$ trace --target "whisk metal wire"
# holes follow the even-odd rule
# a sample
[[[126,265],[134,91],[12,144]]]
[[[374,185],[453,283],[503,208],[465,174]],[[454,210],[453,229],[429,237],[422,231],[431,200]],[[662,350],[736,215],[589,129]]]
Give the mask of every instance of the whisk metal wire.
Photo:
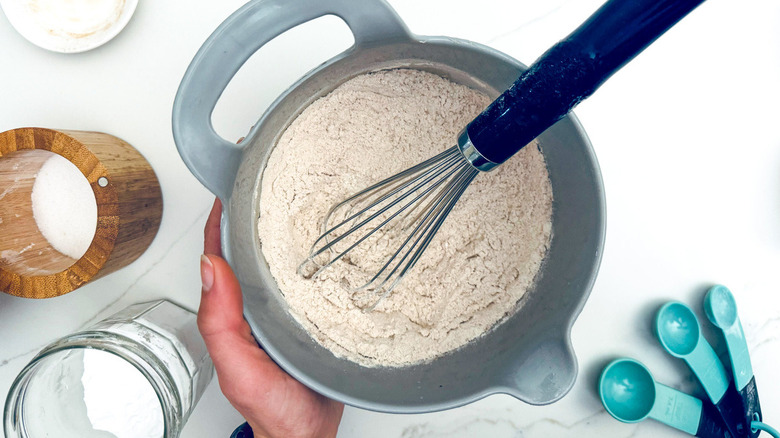
[[[363,290],[378,297],[365,311],[371,311],[388,295],[418,261],[462,194],[479,171],[471,165],[456,145],[455,146],[431,158],[379,182],[347,198],[330,209],[322,224],[322,235],[313,243],[308,256],[298,268],[299,274],[306,275],[308,266],[313,265],[316,269],[312,276],[314,278],[361,245],[378,245],[383,238],[390,239],[392,248],[384,252],[386,259],[376,273],[362,285],[351,289],[352,294]],[[404,237],[395,239],[400,233],[409,233]],[[336,217],[344,217],[333,226]]]

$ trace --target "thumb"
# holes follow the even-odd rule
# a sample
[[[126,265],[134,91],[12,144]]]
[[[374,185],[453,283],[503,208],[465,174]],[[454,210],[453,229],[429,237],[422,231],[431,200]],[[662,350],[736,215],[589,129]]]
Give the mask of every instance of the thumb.
[[[232,270],[225,260],[215,255],[201,255],[201,274],[203,286],[200,307],[198,313],[198,327],[208,346],[210,339],[236,335],[242,338],[251,338],[251,333],[247,324],[243,317],[243,302],[240,285]]]
[[[217,255],[202,255],[201,260],[201,273],[203,284],[200,307],[198,313],[198,327],[212,359],[222,391],[231,403],[241,411],[256,399],[249,388],[255,388],[263,386],[252,384],[247,380],[257,379],[265,381],[279,378],[283,373],[257,344],[251,333],[251,329],[243,317],[243,302],[239,283],[228,263]]]

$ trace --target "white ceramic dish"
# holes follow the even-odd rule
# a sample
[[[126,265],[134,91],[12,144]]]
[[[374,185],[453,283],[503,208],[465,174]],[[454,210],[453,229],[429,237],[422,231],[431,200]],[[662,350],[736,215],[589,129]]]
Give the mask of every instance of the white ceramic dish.
[[[135,10],[139,0],[0,0],[0,5],[9,21],[22,36],[39,47],[60,53],[75,53],[87,51],[102,45],[114,38],[127,24]]]

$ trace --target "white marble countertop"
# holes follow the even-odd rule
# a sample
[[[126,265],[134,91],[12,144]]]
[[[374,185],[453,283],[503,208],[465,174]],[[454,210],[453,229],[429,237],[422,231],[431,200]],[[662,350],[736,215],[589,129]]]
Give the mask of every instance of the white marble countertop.
[[[608,359],[628,355],[644,362],[660,383],[700,392],[684,364],[663,352],[651,331],[651,317],[662,301],[677,298],[700,312],[703,293],[710,284],[724,283],[735,293],[750,350],[766,422],[780,426],[780,381],[772,374],[780,359],[780,132],[778,125],[780,94],[780,3],[768,0],[709,0],[609,81],[575,111],[589,135],[599,158],[607,194],[608,228],[601,271],[588,302],[573,329],[572,338],[581,368],[577,384],[564,399],[549,406],[533,407],[506,396],[493,396],[460,409],[424,415],[388,415],[347,408],[340,431],[340,437],[411,438],[462,437],[620,437],[683,436],[653,420],[629,426],[613,420],[602,408],[595,390],[597,377]],[[132,303],[167,297],[195,309],[199,299],[198,257],[202,249],[202,229],[213,198],[189,173],[174,148],[170,125],[171,107],[178,84],[195,51],[221,21],[243,4],[243,0],[141,1],[129,25],[115,40],[95,50],[77,55],[52,54],[28,43],[0,16],[0,131],[26,126],[103,131],[121,137],[141,151],[157,172],[163,190],[165,210],[159,234],[144,256],[128,267],[60,298],[36,301],[0,295],[0,395],[3,399],[14,377],[39,349],[54,339],[80,329]],[[390,0],[415,34],[456,36],[490,45],[528,64],[596,9],[602,0],[484,0],[480,1]],[[225,138],[238,139],[276,96],[304,72],[351,44],[347,30],[326,19],[302,27],[274,41],[251,59],[227,90],[214,115],[215,126]],[[243,420],[222,396],[214,380],[184,429],[183,438],[226,437]]]

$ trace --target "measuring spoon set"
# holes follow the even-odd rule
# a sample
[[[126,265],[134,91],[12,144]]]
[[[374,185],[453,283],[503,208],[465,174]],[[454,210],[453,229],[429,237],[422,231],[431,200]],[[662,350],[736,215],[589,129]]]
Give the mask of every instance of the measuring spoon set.
[[[663,348],[674,357],[684,360],[696,376],[708,397],[703,400],[656,382],[648,369],[637,360],[626,358],[614,360],[604,368],[599,381],[599,394],[605,409],[617,420],[627,423],[634,423],[651,418],[692,435],[704,438],[756,438],[762,430],[776,438],[780,438],[777,431],[763,423],[757,390],[743,329],[737,314],[736,302],[728,288],[718,285],[708,291],[704,300],[704,310],[708,320],[721,331],[725,339],[731,365],[733,380],[712,347],[702,334],[699,322],[693,311],[685,304],[673,301],[662,305],[655,317],[655,332]]]

